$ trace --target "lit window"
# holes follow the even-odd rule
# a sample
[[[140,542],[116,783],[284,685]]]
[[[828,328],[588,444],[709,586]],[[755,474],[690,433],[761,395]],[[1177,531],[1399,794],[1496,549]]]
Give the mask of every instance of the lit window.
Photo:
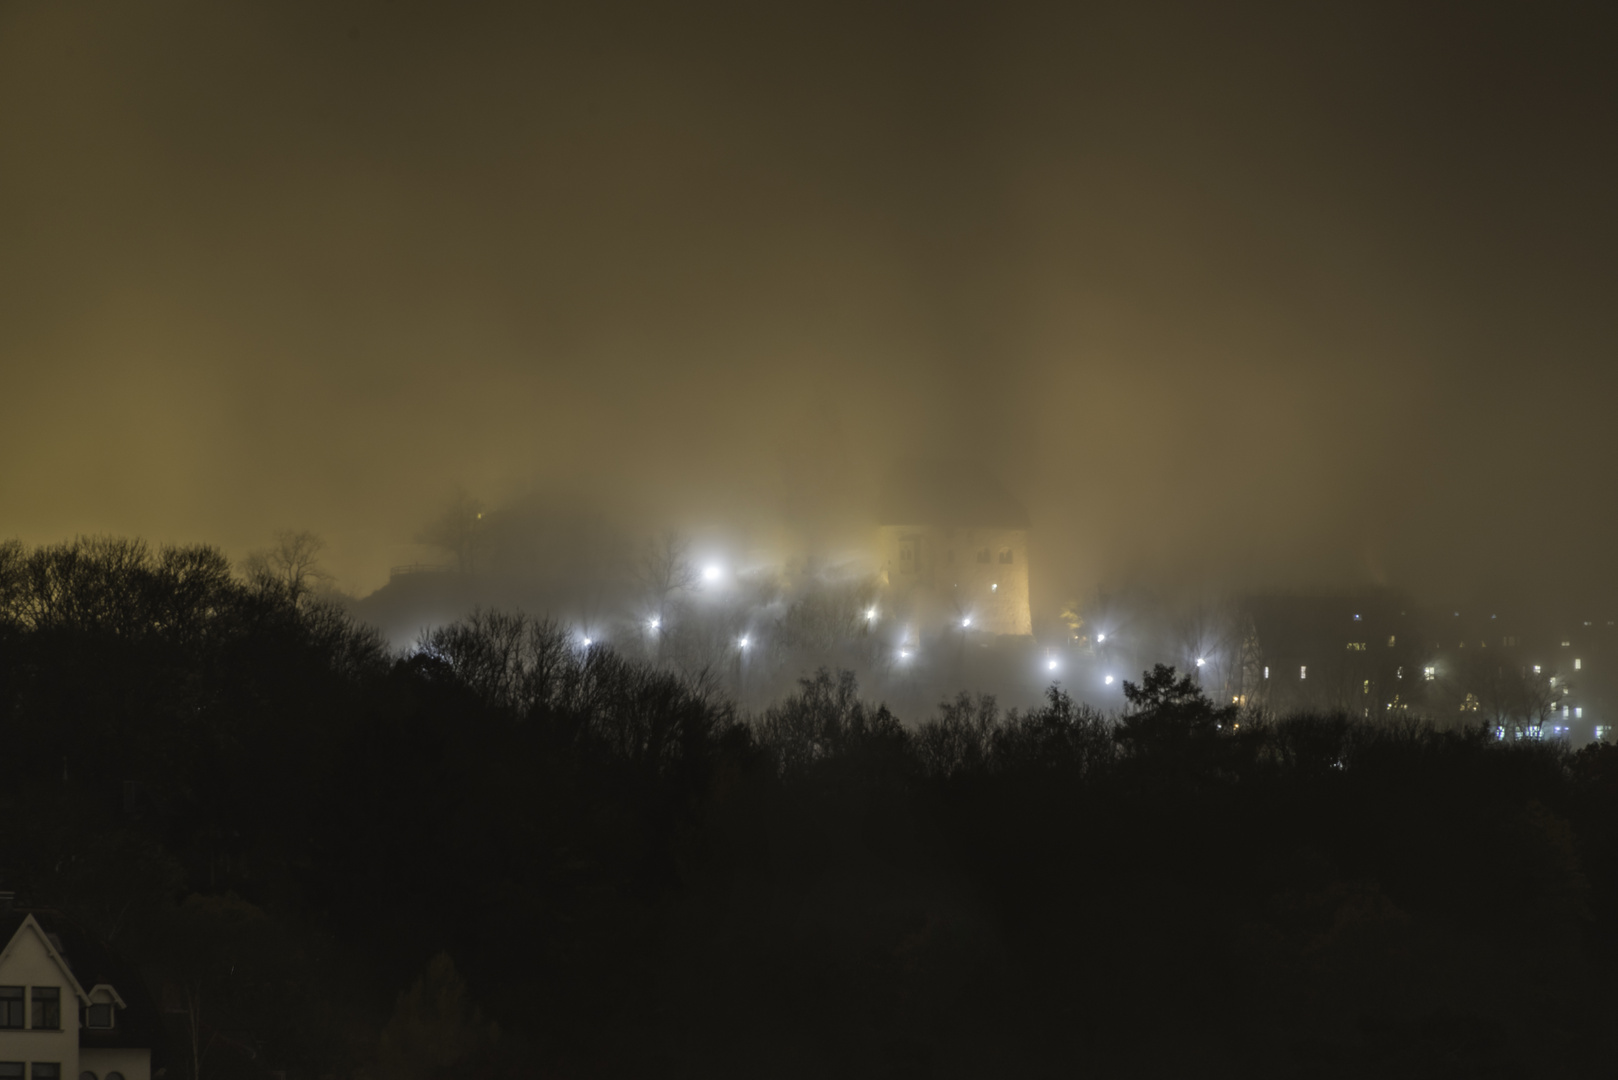
[[[1532,669],[1534,674],[1538,675],[1542,673],[1541,665],[1534,665]]]
[[[1570,647],[1571,642],[1568,640],[1563,640],[1561,643],[1562,647]]]
[[[1436,674],[1436,670],[1434,666],[1428,665],[1423,668],[1423,673],[1425,681],[1434,681]]]
[[[90,1004],[86,1011],[86,1026],[95,1029],[109,1029],[113,1027],[113,1007],[110,1003]]]
[[[1307,679],[1307,666],[1300,666],[1300,679]]]
[[[1270,670],[1268,666],[1265,666],[1263,670],[1263,676],[1266,680],[1270,678]]]
[[[1369,680],[1364,681],[1363,691],[1364,695],[1369,693]]]
[[[0,1029],[20,1029],[24,1027],[24,988],[20,986],[0,986]]]
[[[1574,663],[1574,670],[1582,670],[1582,658],[1575,658]]]
[[[1574,717],[1577,718],[1582,719],[1582,707],[1575,707],[1573,711],[1574,711]]]
[[[1394,647],[1396,643],[1396,636],[1391,635],[1388,639],[1388,647]]]
[[[1562,708],[1562,715],[1564,719],[1568,718],[1570,714],[1570,707],[1564,704]]]
[[[30,1026],[34,1029],[44,1029],[55,1030],[61,1027],[60,1006],[60,988],[34,986],[31,990],[32,1013]]]

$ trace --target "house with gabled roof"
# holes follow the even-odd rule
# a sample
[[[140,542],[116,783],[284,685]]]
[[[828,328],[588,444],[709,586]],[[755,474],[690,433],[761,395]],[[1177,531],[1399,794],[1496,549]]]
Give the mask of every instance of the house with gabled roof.
[[[137,974],[111,951],[55,911],[10,909],[10,898],[0,894],[0,1080],[150,1080],[164,1070],[152,1068],[160,1021]]]

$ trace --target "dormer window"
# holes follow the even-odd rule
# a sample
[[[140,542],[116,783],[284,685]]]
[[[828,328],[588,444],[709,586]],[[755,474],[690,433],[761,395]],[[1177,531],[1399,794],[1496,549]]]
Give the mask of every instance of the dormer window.
[[[89,1005],[86,1011],[86,1027],[93,1029],[111,1029],[114,1025],[114,1018],[113,1005],[109,1003],[94,1003]]]

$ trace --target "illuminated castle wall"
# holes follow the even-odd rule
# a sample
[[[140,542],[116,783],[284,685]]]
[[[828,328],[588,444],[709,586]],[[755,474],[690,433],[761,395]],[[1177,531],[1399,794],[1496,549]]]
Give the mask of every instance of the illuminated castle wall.
[[[897,616],[912,619],[923,633],[946,626],[982,633],[1025,635],[1032,633],[1029,599],[1029,530],[1026,511],[994,482],[963,468],[937,464],[897,469],[884,489],[877,540],[879,562],[889,605]]]

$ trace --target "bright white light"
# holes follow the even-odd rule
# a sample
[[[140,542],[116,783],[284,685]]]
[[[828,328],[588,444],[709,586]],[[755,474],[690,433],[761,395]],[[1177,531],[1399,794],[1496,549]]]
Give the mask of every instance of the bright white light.
[[[962,618],[962,622],[961,624],[963,628],[967,628],[971,625],[971,621],[970,617]]]
[[[1200,657],[1196,659],[1196,666],[1200,668],[1205,665],[1205,659]]]
[[[991,591],[997,591],[998,587],[997,583],[993,583],[991,586]]]
[[[703,569],[702,574],[704,580],[708,582],[715,582],[721,577],[721,571],[719,566],[715,565],[708,565]]]
[[[1058,662],[1053,659],[1047,663],[1048,670],[1055,671],[1058,667]]]
[[[649,620],[648,625],[651,630],[655,631],[660,628],[660,618],[654,617]]]
[[[1096,639],[1098,643],[1104,642],[1106,638],[1105,633],[1098,633]]]
[[[745,650],[750,646],[750,639],[744,635],[738,640],[739,647]]]
[[[1111,675],[1106,675],[1103,682],[1107,685],[1111,685],[1114,681],[1114,677]]]
[[[873,607],[866,610],[865,617],[867,621],[873,621],[877,615],[876,608]]]
[[[593,643],[592,639],[588,637],[584,637],[582,640],[582,643],[585,648],[591,647]]]
[[[911,654],[908,650],[900,650],[899,654],[900,660],[905,660],[909,659]]]

